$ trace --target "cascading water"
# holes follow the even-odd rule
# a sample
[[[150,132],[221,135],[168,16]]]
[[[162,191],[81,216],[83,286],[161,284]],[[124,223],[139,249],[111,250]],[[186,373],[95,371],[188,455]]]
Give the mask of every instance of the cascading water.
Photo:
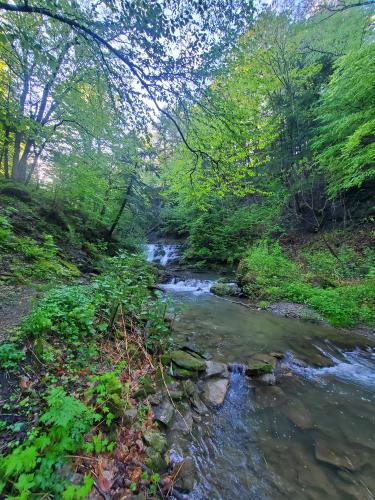
[[[180,246],[175,244],[165,244],[159,243],[157,244],[147,244],[145,247],[145,252],[147,261],[152,262],[158,263],[163,266],[166,266],[171,263],[178,261],[181,255]]]
[[[192,292],[196,294],[205,293],[209,293],[210,289],[214,282],[213,280],[189,279],[184,279],[175,277],[168,283],[161,284],[160,286],[167,291],[178,292]]]

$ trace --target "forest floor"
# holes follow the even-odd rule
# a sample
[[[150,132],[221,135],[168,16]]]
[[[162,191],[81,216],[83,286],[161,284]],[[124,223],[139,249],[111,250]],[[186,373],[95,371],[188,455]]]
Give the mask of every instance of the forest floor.
[[[30,313],[34,299],[41,295],[40,294],[37,289],[31,286],[23,285],[11,284],[5,285],[4,283],[0,288],[0,343],[5,342],[11,335],[15,333],[15,329],[19,326],[23,319]]]

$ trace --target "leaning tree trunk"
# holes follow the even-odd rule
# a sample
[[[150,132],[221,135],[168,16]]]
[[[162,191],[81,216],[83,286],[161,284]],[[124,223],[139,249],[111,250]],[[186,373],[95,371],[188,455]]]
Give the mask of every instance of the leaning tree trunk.
[[[117,226],[127,204],[132,190],[133,183],[133,179],[132,177],[129,184],[127,189],[122,203],[114,221],[109,231],[108,232],[107,238],[109,241],[112,237],[113,233]]]

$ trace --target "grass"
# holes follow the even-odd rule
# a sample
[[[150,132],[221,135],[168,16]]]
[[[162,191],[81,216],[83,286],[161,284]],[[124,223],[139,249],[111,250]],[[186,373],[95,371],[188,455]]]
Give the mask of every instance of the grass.
[[[375,324],[375,287],[374,268],[371,262],[371,252],[369,251],[362,256],[348,247],[341,247],[337,258],[326,251],[312,251],[304,250],[300,252],[298,261],[291,260],[278,243],[262,241],[254,245],[249,251],[239,266],[238,277],[244,293],[258,303],[271,302],[282,300],[287,300],[307,305],[319,313],[333,325],[338,326],[353,326],[359,323],[363,323],[371,326]]]

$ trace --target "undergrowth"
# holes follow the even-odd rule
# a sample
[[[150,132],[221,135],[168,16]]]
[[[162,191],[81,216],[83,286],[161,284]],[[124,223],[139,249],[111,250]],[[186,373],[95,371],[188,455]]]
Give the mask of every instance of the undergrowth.
[[[136,397],[144,398],[153,388],[151,355],[161,352],[170,345],[170,328],[165,318],[166,305],[153,290],[155,271],[141,256],[124,253],[106,260],[106,272],[87,285],[64,285],[48,291],[43,298],[24,321],[13,341],[0,347],[0,361],[2,369],[15,370],[22,361],[22,373],[29,374],[20,380],[20,391],[10,397],[5,407],[10,415],[16,410],[23,417],[15,422],[1,420],[1,428],[14,438],[7,441],[4,454],[0,460],[0,494],[8,498],[33,498],[37,497],[71,499],[86,498],[93,485],[90,472],[96,477],[104,472],[95,468],[97,463],[89,458],[102,453],[112,457],[111,468],[124,467],[116,461],[125,443],[130,452],[122,460],[129,468],[129,481],[124,479],[126,487],[135,492],[146,488],[151,493],[157,486],[157,473],[135,474],[133,462],[135,455],[141,464],[145,459],[140,441],[143,429],[152,426],[149,407],[143,403],[139,405],[138,433],[124,426],[124,412],[134,407]],[[78,453],[86,464],[81,471],[79,485],[70,480],[74,469],[65,468]],[[40,414],[35,422],[35,412]]]
[[[239,267],[238,276],[244,293],[256,302],[287,300],[308,305],[321,314],[335,326],[352,326],[359,323],[363,323],[371,325],[375,323],[374,309],[375,303],[375,282],[371,251],[369,249],[362,257],[351,249],[347,247],[342,247],[336,256],[327,251],[304,250],[300,252],[298,261],[291,260],[278,243],[265,241],[261,241],[251,247]]]
[[[44,281],[57,278],[62,281],[71,278],[79,276],[80,272],[76,266],[61,255],[52,235],[47,233],[42,234],[39,241],[29,236],[19,236],[12,226],[9,216],[0,212],[0,264],[5,270],[2,274],[9,279],[11,278],[14,282],[22,282],[30,280],[40,280]]]

